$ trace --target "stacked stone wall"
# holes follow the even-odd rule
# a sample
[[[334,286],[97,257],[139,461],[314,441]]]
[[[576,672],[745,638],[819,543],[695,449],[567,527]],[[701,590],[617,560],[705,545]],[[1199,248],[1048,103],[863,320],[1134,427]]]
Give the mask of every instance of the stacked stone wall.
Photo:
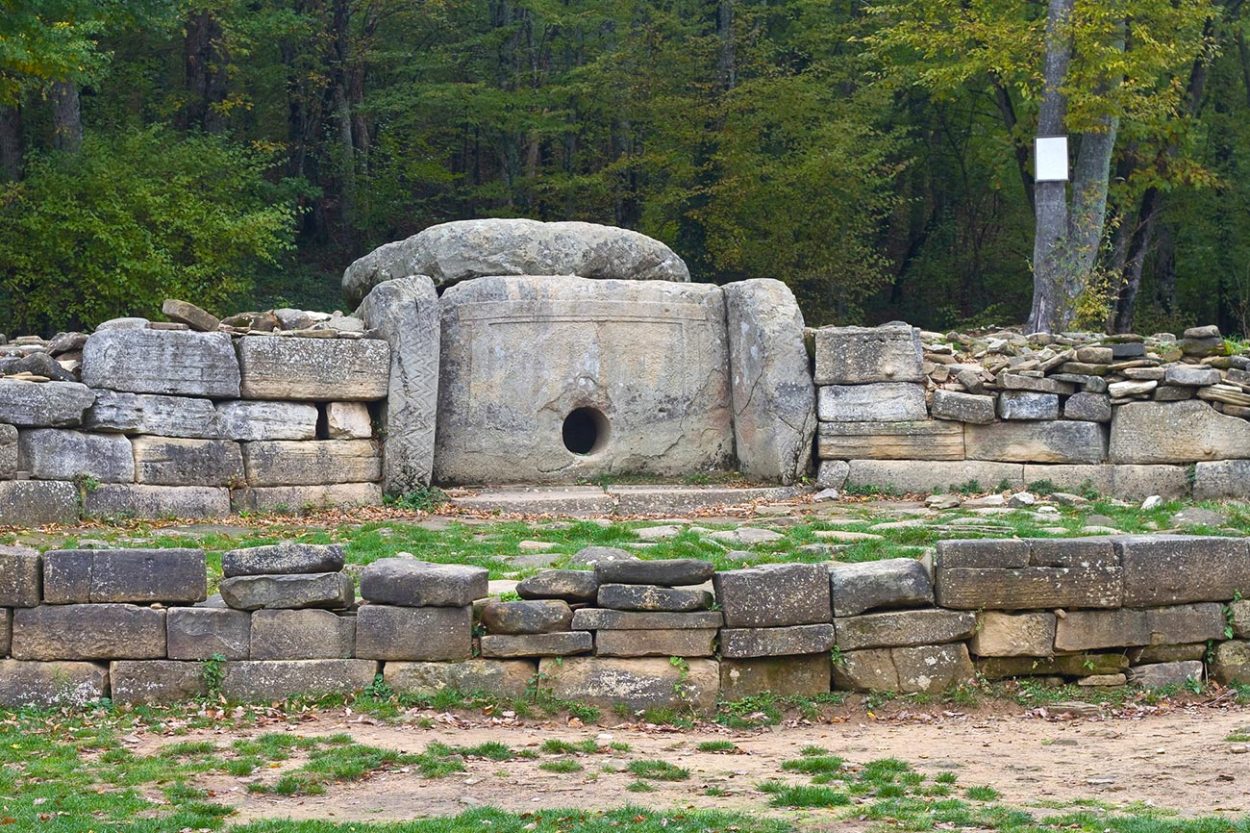
[[[701,711],[751,695],[814,696],[834,690],[938,692],[981,679],[1036,677],[1092,685],[1181,686],[1209,675],[1220,683],[1250,683],[1250,602],[1240,600],[1250,581],[1250,540],[1178,536],[1120,536],[1095,539],[942,541],[931,564],[904,558],[859,564],[779,564],[719,572],[698,560],[644,561],[597,549],[593,570],[545,570],[517,585],[518,602],[489,598],[486,570],[390,557],[359,570],[359,593],[339,547],[286,544],[225,553],[218,595],[209,598],[204,553],[196,549],[36,551],[18,547],[0,548],[0,681],[0,704],[10,706],[73,704],[109,696],[119,703],[171,702],[209,695],[236,701],[272,701],[294,696],[357,693],[381,680],[400,694],[432,695],[446,688],[510,698],[545,692],[557,698],[614,709],[680,708]]]

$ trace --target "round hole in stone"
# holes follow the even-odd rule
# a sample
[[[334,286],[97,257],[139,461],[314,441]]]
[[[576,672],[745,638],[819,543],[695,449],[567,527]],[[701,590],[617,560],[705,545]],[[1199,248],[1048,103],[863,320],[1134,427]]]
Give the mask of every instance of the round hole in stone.
[[[564,420],[562,428],[562,436],[565,447],[574,454],[583,455],[595,454],[603,448],[607,440],[609,429],[607,418],[601,411],[590,407],[580,407],[569,413]]]

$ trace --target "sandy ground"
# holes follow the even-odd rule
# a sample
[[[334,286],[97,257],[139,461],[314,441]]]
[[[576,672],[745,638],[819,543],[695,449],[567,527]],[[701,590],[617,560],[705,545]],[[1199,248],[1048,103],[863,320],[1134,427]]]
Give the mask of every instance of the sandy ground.
[[[409,723],[383,723],[346,713],[320,714],[294,725],[278,724],[257,731],[293,731],[311,736],[348,732],[360,743],[418,753],[433,741],[463,747],[495,740],[516,749],[537,749],[545,739],[621,741],[631,750],[578,756],[585,771],[568,775],[541,771],[538,760],[466,760],[466,772],[431,781],[411,768],[380,772],[360,782],[328,785],[325,796],[287,797],[248,794],[247,783],[257,777],[268,782],[300,764],[299,757],[246,779],[214,775],[197,785],[213,792],[213,800],[237,807],[234,823],[266,818],[353,820],[398,820],[457,813],[483,804],[517,812],[562,807],[609,809],[631,804],[656,808],[722,809],[785,815],[827,826],[846,811],[807,811],[797,814],[772,809],[755,785],[769,778],[804,784],[809,779],[783,772],[780,765],[808,744],[820,745],[854,765],[885,757],[901,758],[929,777],[953,770],[961,788],[986,784],[1000,791],[1003,802],[1043,814],[1057,812],[1072,801],[1093,799],[1120,809],[1144,805],[1173,809],[1186,816],[1250,812],[1250,761],[1245,745],[1224,740],[1230,734],[1250,730],[1250,709],[1196,705],[1123,716],[1070,719],[1040,710],[1025,714],[943,712],[893,714],[874,720],[865,711],[834,724],[792,726],[736,732],[711,725],[688,731],[636,725],[575,727],[433,714],[433,729]],[[637,793],[625,789],[635,778],[623,769],[631,759],[661,759],[688,769],[692,776],[685,782],[652,782],[655,792]],[[198,731],[186,736],[141,735],[130,738],[136,752],[154,752],[166,743],[207,738],[226,745],[242,733]],[[699,753],[695,747],[705,740],[732,740],[739,750],[732,754]],[[714,797],[704,794],[712,785],[727,794]]]

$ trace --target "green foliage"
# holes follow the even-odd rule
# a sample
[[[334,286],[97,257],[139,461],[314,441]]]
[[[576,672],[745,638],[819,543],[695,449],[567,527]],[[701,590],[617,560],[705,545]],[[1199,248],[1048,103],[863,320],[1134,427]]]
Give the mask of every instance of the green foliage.
[[[29,161],[25,180],[0,187],[0,308],[6,308],[10,326],[28,330],[91,326],[102,320],[125,314],[155,316],[165,297],[180,297],[211,308],[222,308],[250,289],[249,273],[261,264],[272,264],[292,243],[294,212],[290,187],[276,188],[265,179],[273,161],[263,154],[212,136],[179,136],[160,127],[89,135],[78,154],[45,153]]]

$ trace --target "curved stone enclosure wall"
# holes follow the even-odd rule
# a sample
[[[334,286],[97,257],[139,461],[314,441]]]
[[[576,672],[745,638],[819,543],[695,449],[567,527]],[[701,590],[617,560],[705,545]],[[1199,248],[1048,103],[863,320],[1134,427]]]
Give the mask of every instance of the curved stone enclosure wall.
[[[358,692],[372,685],[377,674],[398,693],[432,695],[444,687],[511,698],[546,689],[557,698],[606,707],[712,709],[716,703],[766,692],[782,696],[810,696],[838,689],[934,693],[981,678],[1038,677],[1097,685],[1181,685],[1209,674],[1219,682],[1250,682],[1250,605],[1240,597],[1250,583],[1250,542],[1244,539],[1174,536],[1123,536],[1095,539],[942,541],[931,564],[905,559],[857,564],[776,564],[722,572],[697,560],[600,562],[590,571],[547,570],[520,583],[516,602],[487,599],[487,570],[392,557],[347,574],[340,547],[288,544],[232,551],[223,555],[220,595],[208,600],[204,553],[194,549],[49,551],[0,547],[0,675],[0,706],[75,704],[107,696],[120,703],[165,703],[209,694],[237,701],[271,701],[298,695]]]

